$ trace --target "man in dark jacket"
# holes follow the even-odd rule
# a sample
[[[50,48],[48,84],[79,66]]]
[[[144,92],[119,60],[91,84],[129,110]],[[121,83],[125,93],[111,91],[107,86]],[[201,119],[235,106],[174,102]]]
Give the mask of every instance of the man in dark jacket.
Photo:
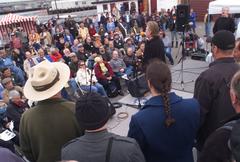
[[[14,123],[14,129],[17,131],[19,131],[19,127],[20,121],[22,115],[25,111],[27,107],[27,105],[24,101],[24,100],[21,99],[21,97],[20,93],[16,90],[11,90],[9,93],[9,97],[10,101],[7,108],[6,114],[9,120],[12,120]]]
[[[83,125],[85,129],[85,135],[69,142],[62,150],[62,160],[76,160],[80,162],[88,162],[92,161],[101,162],[110,162],[108,161],[117,162],[144,162],[145,160],[139,146],[135,140],[131,138],[126,137],[122,137],[114,134],[107,131],[106,124],[110,117],[110,109],[105,99],[96,93],[89,93],[84,95],[77,101],[76,106],[76,117],[80,125]]]
[[[222,16],[217,19],[215,23],[213,28],[213,32],[214,34],[218,31],[223,30],[227,30],[233,33],[235,32],[235,26],[234,19],[230,17],[229,16],[229,9],[228,7],[224,7],[223,9],[222,7]]]
[[[229,31],[224,30],[217,32],[214,36],[212,40],[212,50],[215,61],[209,65],[209,69],[201,73],[197,79],[195,85],[194,97],[198,100],[201,106],[201,126],[198,132],[197,139],[197,147],[200,152],[204,143],[208,136],[216,129],[222,125],[221,122],[227,118],[235,114],[235,112],[232,106],[229,93],[229,85],[232,77],[239,69],[239,65],[235,63],[232,53],[235,46],[235,40],[234,35]]]
[[[80,43],[78,46],[78,50],[76,54],[79,60],[84,60],[82,61],[86,62],[88,58],[87,54],[87,50],[86,52],[84,45],[83,47],[83,44]]]
[[[173,15],[169,20],[169,29],[171,33],[172,45],[173,48],[174,46],[174,38],[176,42],[176,46],[174,47],[178,48],[178,39],[177,24],[176,16],[174,13]]]
[[[162,41],[159,37],[158,32],[159,34],[159,28],[157,23],[153,21],[149,21],[147,25],[146,31],[146,35],[148,39],[148,42],[146,44],[144,53],[143,64],[145,68],[150,62],[150,60],[155,59],[159,59],[164,62],[165,62],[165,54],[164,45]]]
[[[240,128],[238,123],[240,122],[240,72],[237,72],[234,76],[231,82],[231,86],[230,93],[232,105],[237,114],[227,120],[227,123],[222,127],[218,129],[209,136],[205,143],[200,157],[199,158],[199,162],[230,162],[232,158],[232,153],[234,154],[235,149],[234,144],[235,146],[237,142],[238,144],[238,150],[239,148],[239,133]],[[239,149],[237,154],[236,157],[239,157]],[[237,138],[234,138],[237,132],[238,135]],[[232,147],[230,151],[230,142]],[[228,129],[228,128],[232,128],[233,129]]]

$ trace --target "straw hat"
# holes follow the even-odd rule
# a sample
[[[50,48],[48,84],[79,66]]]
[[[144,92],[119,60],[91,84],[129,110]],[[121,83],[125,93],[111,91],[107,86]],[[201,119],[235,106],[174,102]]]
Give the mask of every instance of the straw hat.
[[[55,95],[65,86],[69,79],[70,74],[70,70],[68,66],[65,64],[60,62],[56,62],[52,63],[47,61],[44,61],[38,64],[39,65],[34,66],[30,72],[29,78],[26,83],[23,90],[26,98],[33,101],[41,101],[49,98]]]

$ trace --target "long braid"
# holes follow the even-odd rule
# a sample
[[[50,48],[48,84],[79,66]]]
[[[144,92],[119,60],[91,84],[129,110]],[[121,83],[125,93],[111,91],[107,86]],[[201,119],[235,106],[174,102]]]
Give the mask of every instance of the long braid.
[[[165,123],[166,127],[168,128],[176,122],[174,118],[172,118],[171,114],[170,103],[167,89],[165,88],[164,87],[162,94],[161,92],[162,99],[163,97],[164,107],[164,111],[166,116]]]

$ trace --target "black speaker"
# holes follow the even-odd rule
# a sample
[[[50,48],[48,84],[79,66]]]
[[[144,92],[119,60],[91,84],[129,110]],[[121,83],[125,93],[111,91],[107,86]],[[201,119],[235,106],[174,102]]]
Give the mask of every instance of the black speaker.
[[[145,80],[145,75],[143,74],[141,75],[140,75],[132,79],[128,82],[128,90],[132,97],[138,97],[136,98],[144,97],[144,94],[149,91],[149,90],[146,79]]]
[[[184,31],[189,22],[189,17],[190,9],[189,5],[183,4],[179,4],[181,5],[177,5],[177,9],[176,14],[177,18],[176,22],[177,26],[177,31],[182,32]]]

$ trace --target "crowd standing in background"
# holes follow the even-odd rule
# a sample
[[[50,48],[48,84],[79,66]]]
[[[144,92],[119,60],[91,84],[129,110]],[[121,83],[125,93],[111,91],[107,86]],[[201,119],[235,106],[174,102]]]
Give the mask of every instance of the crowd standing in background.
[[[140,161],[193,162],[192,148],[195,146],[198,150],[198,162],[214,161],[206,159],[218,159],[231,161],[239,159],[238,147],[239,141],[236,137],[239,132],[240,128],[232,125],[234,131],[217,130],[230,121],[238,122],[238,117],[227,119],[238,112],[240,86],[239,73],[235,74],[239,70],[240,46],[239,39],[234,39],[235,25],[233,19],[229,14],[228,8],[223,8],[222,16],[217,19],[213,29],[214,36],[211,41],[214,61],[196,80],[194,94],[194,99],[183,99],[171,91],[172,78],[168,64],[174,65],[175,61],[172,56],[172,48],[179,48],[182,35],[177,31],[176,8],[149,15],[144,13],[132,12],[128,14],[115,12],[109,13],[103,13],[99,16],[86,17],[78,23],[69,15],[62,24],[52,17],[47,23],[37,25],[35,30],[28,34],[20,27],[8,28],[8,32],[3,32],[0,36],[0,69],[1,73],[0,94],[0,133],[9,130],[16,134],[8,141],[0,139],[0,160],[10,158],[20,162],[12,153],[19,155],[19,149],[28,160],[35,162],[50,162],[62,160],[97,161]],[[110,117],[109,106],[105,99],[109,97],[124,96],[124,87],[137,73],[145,73],[147,81],[152,97],[140,111],[132,117],[129,128],[128,137],[123,137],[107,132],[106,124]],[[196,34],[197,23],[196,25],[197,13],[191,8],[189,19],[190,25],[187,29],[187,34]],[[211,36],[211,25],[212,17],[206,14],[204,20],[206,37]],[[213,154],[215,148],[211,148],[217,143],[224,153]],[[230,140],[231,148],[225,143]],[[2,148],[9,148],[10,152]],[[224,140],[220,140],[223,136]]]

